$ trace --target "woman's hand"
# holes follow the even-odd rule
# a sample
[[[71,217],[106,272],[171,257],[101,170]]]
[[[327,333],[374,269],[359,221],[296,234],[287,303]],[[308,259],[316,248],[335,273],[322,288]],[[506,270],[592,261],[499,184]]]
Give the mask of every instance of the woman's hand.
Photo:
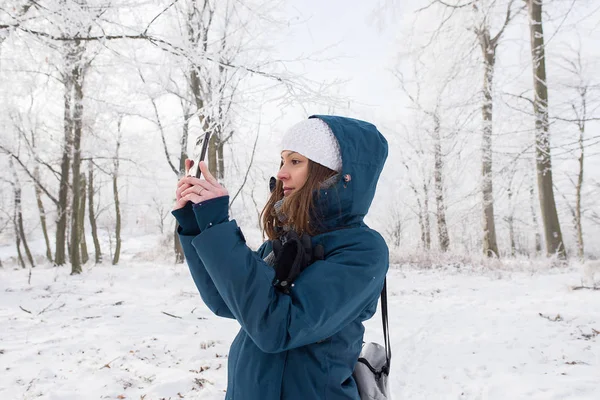
[[[199,166],[203,178],[198,178],[190,176],[186,176],[179,180],[176,192],[176,203],[173,210],[183,208],[189,200],[196,204],[211,199],[228,195],[228,191],[224,187],[220,185],[207,168],[206,163],[202,161]],[[187,159],[185,162],[186,175],[193,164],[192,160]]]

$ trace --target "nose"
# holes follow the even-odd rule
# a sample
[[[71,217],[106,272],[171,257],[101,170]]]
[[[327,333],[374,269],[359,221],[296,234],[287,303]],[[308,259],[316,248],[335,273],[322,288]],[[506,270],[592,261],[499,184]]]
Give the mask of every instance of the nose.
[[[282,166],[278,172],[277,175],[277,179],[284,181],[288,179],[289,179],[290,175],[285,166]]]

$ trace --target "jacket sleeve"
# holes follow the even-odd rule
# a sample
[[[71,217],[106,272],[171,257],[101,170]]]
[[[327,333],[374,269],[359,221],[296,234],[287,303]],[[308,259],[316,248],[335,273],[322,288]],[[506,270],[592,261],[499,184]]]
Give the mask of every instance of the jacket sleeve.
[[[195,284],[198,289],[202,299],[209,309],[218,316],[232,319],[235,318],[220,295],[211,278],[204,266],[192,244],[193,239],[200,234],[200,230],[199,223],[204,223],[204,221],[197,221],[197,215],[193,212],[195,206],[189,203],[183,208],[172,212],[179,224],[178,232],[180,240],[189,269]],[[207,203],[206,207],[211,207]]]
[[[265,352],[277,353],[329,338],[358,317],[364,309],[378,299],[388,267],[388,248],[380,234],[365,228],[347,235],[348,243],[336,249],[329,249],[325,260],[314,262],[296,280],[290,295],[280,293],[273,287],[274,269],[263,261],[257,254],[247,247],[241,231],[234,220],[213,226],[194,239],[192,243],[227,307],[260,349]]]

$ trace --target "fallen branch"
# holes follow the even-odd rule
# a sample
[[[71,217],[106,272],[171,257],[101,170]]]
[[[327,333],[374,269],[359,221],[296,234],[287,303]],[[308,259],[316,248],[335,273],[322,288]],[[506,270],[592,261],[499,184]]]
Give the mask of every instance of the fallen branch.
[[[64,303],[59,306],[55,308],[51,309],[49,309],[49,311],[55,311],[60,309],[64,307],[65,305],[66,307],[66,303]],[[47,308],[43,310],[39,313],[37,314],[39,315],[48,310],[48,309],[49,308]]]
[[[20,309],[30,314],[32,314],[32,312],[26,309],[25,309],[21,306],[19,306]]]
[[[162,313],[171,317],[175,318],[182,319],[182,317],[178,316],[162,311]]]
[[[59,294],[56,299],[55,299],[45,308],[36,315],[40,315],[46,311],[57,301],[60,296],[60,294]],[[64,307],[64,304],[63,305]]]
[[[574,286],[576,287],[571,287],[571,290],[580,290],[584,289],[595,290],[600,290],[600,287],[596,286],[592,287],[588,286]]]
[[[538,313],[540,317],[547,319],[550,321],[554,322],[563,321],[563,318],[558,314],[553,318],[550,317],[542,314],[543,313]]]
[[[570,365],[588,365],[588,363],[581,361],[571,361],[569,362],[565,362],[565,364]]]

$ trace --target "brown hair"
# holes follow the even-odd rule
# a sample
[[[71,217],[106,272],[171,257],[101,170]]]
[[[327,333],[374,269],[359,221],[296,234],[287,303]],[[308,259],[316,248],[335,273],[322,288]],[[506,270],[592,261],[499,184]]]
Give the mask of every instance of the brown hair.
[[[284,224],[293,226],[296,231],[299,235],[306,233],[312,236],[316,234],[314,227],[310,225],[310,220],[313,215],[314,201],[313,192],[320,189],[320,185],[326,180],[336,174],[336,172],[309,159],[308,162],[308,175],[305,184],[299,189],[284,199],[281,210],[287,218],[285,222],[280,221],[275,210],[275,203],[284,198],[283,187],[283,181],[277,180],[276,185],[261,214],[262,229],[270,240],[275,240],[278,236],[278,231]]]

